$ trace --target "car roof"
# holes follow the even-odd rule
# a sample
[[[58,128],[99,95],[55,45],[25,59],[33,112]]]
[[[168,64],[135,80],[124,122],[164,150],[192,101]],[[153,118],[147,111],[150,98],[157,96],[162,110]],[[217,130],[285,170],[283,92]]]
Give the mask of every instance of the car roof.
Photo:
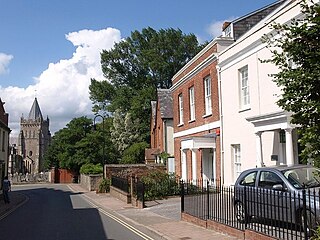
[[[287,170],[300,168],[313,167],[312,165],[298,164],[294,164],[296,165],[278,165],[263,167],[249,169],[246,171],[253,170],[275,170],[282,171]]]

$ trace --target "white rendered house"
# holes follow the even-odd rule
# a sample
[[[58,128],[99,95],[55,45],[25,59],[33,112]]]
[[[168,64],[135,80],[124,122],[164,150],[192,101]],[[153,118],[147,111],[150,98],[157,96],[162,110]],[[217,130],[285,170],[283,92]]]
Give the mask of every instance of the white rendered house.
[[[240,173],[245,169],[264,166],[298,163],[298,138],[295,127],[290,122],[290,114],[282,110],[276,103],[281,93],[280,90],[269,75],[277,72],[277,67],[270,63],[262,63],[261,60],[271,58],[271,52],[261,40],[262,36],[271,32],[273,28],[270,28],[271,23],[288,23],[293,17],[301,17],[300,1],[284,1],[284,3],[246,33],[233,44],[219,54],[219,63],[217,67],[219,82],[220,96],[221,144],[221,156],[223,164],[224,184],[233,184]]]

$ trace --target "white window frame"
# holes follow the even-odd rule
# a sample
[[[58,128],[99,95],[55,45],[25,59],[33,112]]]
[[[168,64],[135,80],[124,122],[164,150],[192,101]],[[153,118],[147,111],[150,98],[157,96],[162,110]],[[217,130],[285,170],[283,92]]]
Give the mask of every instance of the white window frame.
[[[189,99],[190,115],[190,121],[196,120],[195,119],[195,105],[194,90],[194,86],[193,86],[189,88]]]
[[[234,180],[236,180],[242,171],[241,170],[241,149],[240,144],[233,144],[231,145],[232,151],[232,158],[234,167]]]
[[[240,69],[239,70],[239,85],[240,105],[240,109],[243,110],[250,108],[250,91],[248,73],[248,66],[246,66]]]
[[[204,90],[205,106],[205,116],[213,114],[212,113],[212,107],[211,90],[211,79],[209,75],[208,77],[204,78]]]
[[[182,125],[183,123],[183,98],[182,93],[178,95],[178,101],[179,107],[178,105],[179,109],[179,125]]]

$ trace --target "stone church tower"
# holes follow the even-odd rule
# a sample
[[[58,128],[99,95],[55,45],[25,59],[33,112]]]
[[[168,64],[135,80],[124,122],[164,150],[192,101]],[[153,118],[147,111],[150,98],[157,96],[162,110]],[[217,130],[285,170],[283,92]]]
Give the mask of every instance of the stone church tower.
[[[43,157],[48,147],[51,140],[51,134],[49,128],[49,118],[44,120],[36,97],[29,113],[28,118],[21,117],[20,126],[20,132],[18,142],[18,154],[22,156],[24,164],[25,170],[24,172],[33,174],[43,171]]]

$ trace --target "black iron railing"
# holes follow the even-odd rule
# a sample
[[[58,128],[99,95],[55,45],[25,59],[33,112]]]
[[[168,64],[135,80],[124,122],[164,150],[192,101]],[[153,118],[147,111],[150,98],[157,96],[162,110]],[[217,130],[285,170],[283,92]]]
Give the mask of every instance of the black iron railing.
[[[295,194],[288,191],[278,191],[270,189],[247,187],[239,189],[232,186],[221,186],[218,182],[212,181],[193,180],[185,182],[181,181],[180,185],[181,191],[181,211],[188,214],[203,220],[211,220],[241,230],[249,229],[279,239],[310,239],[319,224],[320,216],[320,192],[313,189],[303,189]]]
[[[111,179],[111,186],[112,186],[121,190],[127,193],[129,193],[129,188],[130,184],[128,180],[128,179],[117,177],[116,176],[112,176]]]

